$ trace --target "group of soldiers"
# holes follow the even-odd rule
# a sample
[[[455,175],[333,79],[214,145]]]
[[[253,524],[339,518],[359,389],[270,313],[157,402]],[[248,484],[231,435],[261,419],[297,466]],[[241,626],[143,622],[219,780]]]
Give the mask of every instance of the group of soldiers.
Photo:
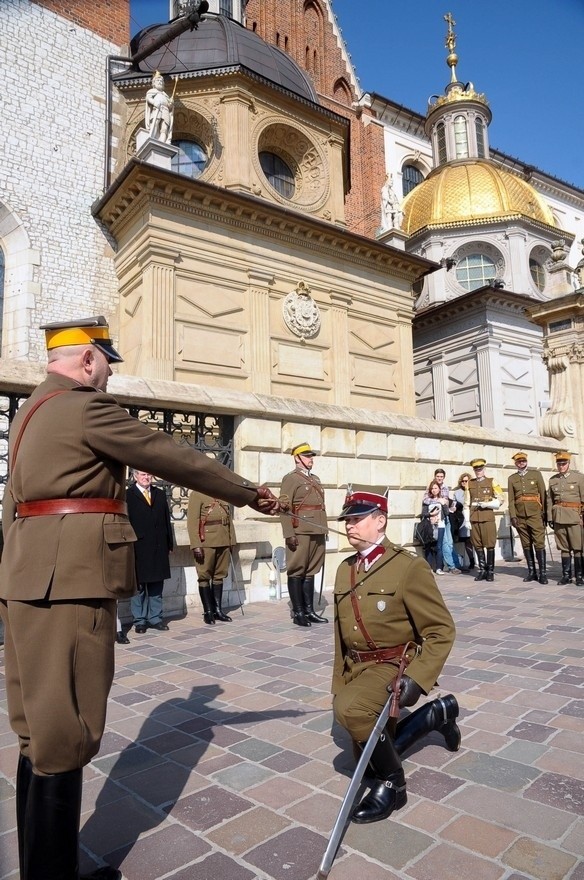
[[[517,530],[529,571],[523,581],[537,581],[541,584],[548,584],[545,545],[546,529],[548,525],[553,529],[557,548],[561,555],[562,576],[557,583],[561,585],[572,583],[573,577],[577,586],[584,586],[583,549],[584,474],[571,470],[571,454],[567,451],[560,451],[555,454],[557,472],[550,477],[547,492],[542,474],[537,470],[528,467],[528,455],[521,451],[512,456],[517,470],[508,478],[509,511],[511,526]]]

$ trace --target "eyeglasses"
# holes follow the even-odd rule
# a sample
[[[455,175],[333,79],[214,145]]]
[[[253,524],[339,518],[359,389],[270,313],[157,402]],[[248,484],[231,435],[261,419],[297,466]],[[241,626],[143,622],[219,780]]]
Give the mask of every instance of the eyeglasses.
[[[460,481],[462,482],[465,483],[463,482],[468,482],[469,480],[469,478],[464,478]]]

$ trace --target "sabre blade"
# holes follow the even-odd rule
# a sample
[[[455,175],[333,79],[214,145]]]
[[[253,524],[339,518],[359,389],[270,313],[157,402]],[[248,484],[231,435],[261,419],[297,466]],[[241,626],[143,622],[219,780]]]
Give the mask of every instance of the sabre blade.
[[[358,791],[372,754],[389,718],[391,702],[394,695],[390,695],[379,716],[365,745],[340,808],[339,813],[332,830],[330,839],[320,864],[316,880],[327,880],[340,844],[350,814]]]

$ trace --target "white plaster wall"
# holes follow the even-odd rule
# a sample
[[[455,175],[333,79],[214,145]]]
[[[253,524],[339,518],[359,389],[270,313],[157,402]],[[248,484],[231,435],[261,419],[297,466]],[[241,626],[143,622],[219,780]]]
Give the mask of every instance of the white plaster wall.
[[[6,252],[7,284],[4,323],[3,356],[40,360],[45,358],[44,343],[38,325],[51,320],[63,320],[83,314],[115,315],[117,300],[117,284],[110,249],[90,213],[91,203],[103,193],[105,94],[105,55],[121,53],[119,47],[27,0],[0,0],[0,67],[3,71],[5,103],[0,119],[0,208],[6,217],[15,217],[29,243],[30,255],[15,257],[0,230],[0,244]]]

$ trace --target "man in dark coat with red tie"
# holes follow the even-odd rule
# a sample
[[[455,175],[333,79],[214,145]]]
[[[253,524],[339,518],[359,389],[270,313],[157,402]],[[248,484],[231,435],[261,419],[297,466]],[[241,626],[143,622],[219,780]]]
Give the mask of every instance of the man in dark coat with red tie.
[[[170,578],[169,553],[173,550],[174,542],[169,510],[165,492],[161,489],[152,486],[153,475],[145,471],[133,470],[134,483],[127,491],[128,516],[138,539],[134,544],[138,593],[131,598],[131,610],[136,633],[143,634],[150,628],[161,630],[169,630],[168,626],[162,619],[162,597],[164,580]]]

